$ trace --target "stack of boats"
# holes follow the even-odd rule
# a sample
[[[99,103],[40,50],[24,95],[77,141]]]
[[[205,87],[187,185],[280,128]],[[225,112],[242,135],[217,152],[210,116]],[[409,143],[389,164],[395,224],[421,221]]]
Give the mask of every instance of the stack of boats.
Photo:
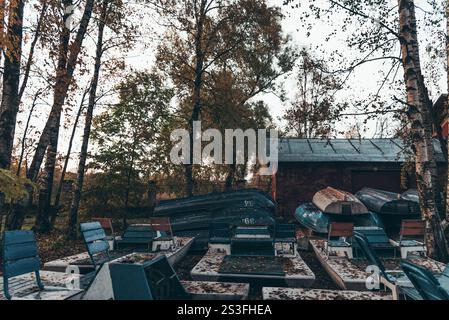
[[[319,234],[327,234],[331,223],[334,222],[352,222],[358,226],[382,226],[382,222],[378,214],[370,210],[355,196],[347,192],[330,187],[319,191],[315,194],[311,203],[306,203],[298,207],[295,212],[295,217],[299,223],[315,232]]]
[[[276,207],[275,201],[267,194],[257,189],[244,189],[231,192],[218,192],[209,194],[169,200],[161,201],[155,209],[154,214],[155,217],[169,217],[171,221],[174,234],[180,236],[195,237],[195,249],[202,249],[207,248],[208,236],[208,228],[210,223],[227,223],[233,225],[253,225],[257,224],[264,225],[272,225],[275,223]]]
[[[369,188],[364,188],[354,195],[345,191],[336,189],[331,186],[317,192],[314,196],[312,202],[300,205],[295,212],[295,217],[300,224],[313,231],[319,234],[328,234],[329,227],[332,222],[352,222],[356,226],[373,226],[386,229],[387,233],[390,235],[398,231],[400,224],[403,219],[420,219],[420,214],[419,201],[416,190],[412,189],[401,194]]]

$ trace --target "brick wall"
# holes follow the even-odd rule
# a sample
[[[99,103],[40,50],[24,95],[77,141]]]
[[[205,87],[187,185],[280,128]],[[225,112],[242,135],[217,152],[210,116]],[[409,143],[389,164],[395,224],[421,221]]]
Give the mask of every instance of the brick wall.
[[[293,218],[293,214],[297,206],[303,203],[311,201],[314,194],[325,187],[330,186],[354,193],[364,186],[368,187],[379,188],[395,192],[400,192],[400,164],[389,164],[370,165],[362,164],[338,163],[280,163],[274,184],[276,199],[278,203],[278,211],[281,216],[288,218]]]

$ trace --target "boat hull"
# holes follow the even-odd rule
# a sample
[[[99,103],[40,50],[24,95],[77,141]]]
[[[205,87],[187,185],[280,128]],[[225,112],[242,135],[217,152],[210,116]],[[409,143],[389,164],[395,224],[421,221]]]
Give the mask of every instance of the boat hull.
[[[307,203],[298,207],[295,212],[295,218],[300,224],[316,233],[323,234],[327,234],[331,223],[334,222],[353,222],[355,226],[376,226],[383,227],[381,220],[376,213],[370,212],[368,214],[348,215],[337,215],[325,214],[311,203]]]
[[[349,215],[368,214],[368,210],[364,204],[356,197],[348,192],[329,187],[316,192],[312,201],[314,205],[324,213],[330,214],[343,215]]]

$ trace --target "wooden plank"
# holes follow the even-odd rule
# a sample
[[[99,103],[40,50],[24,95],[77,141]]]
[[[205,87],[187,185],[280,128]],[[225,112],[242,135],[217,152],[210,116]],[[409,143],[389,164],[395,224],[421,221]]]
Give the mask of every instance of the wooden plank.
[[[406,236],[424,236],[426,231],[426,228],[425,221],[421,220],[404,220],[402,221],[401,230],[401,235]]]
[[[354,223],[334,222],[333,221],[330,225],[329,237],[350,237],[353,235]]]
[[[92,229],[84,231],[82,231],[85,242],[88,243],[99,240],[102,240],[107,236],[102,228],[97,228],[99,229]]]
[[[102,252],[106,252],[109,248],[109,243],[106,241],[97,241],[99,242],[95,242],[88,244],[89,250],[92,255]]]
[[[38,258],[36,257],[29,257],[31,258],[26,258],[18,260],[5,262],[3,266],[4,268],[4,273],[9,276],[7,277],[12,277],[31,272],[38,270],[40,266],[40,262]]]
[[[106,230],[110,230],[108,231],[113,232],[112,219],[110,218],[92,218],[92,220],[93,220],[100,223],[101,227]]]
[[[34,257],[38,255],[36,244],[35,242],[24,242],[26,243],[9,244],[5,245],[4,250],[4,254],[3,259],[8,260],[14,260],[32,257]]]
[[[85,223],[82,223],[80,226],[80,228],[81,232],[85,232],[91,230],[101,229],[101,224],[98,222],[89,222]]]
[[[33,231],[26,231],[22,230],[20,231],[6,231],[4,235],[4,244],[7,245],[17,244],[29,242],[35,242],[35,236]]]

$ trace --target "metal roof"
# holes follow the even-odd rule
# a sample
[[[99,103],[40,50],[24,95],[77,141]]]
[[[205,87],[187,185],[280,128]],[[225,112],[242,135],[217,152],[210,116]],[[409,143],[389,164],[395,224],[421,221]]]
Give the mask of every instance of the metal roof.
[[[278,161],[281,162],[402,162],[406,161],[410,153],[406,149],[404,142],[400,139],[306,139],[280,138],[279,145]],[[445,162],[439,142],[434,139],[434,145],[438,162]]]

